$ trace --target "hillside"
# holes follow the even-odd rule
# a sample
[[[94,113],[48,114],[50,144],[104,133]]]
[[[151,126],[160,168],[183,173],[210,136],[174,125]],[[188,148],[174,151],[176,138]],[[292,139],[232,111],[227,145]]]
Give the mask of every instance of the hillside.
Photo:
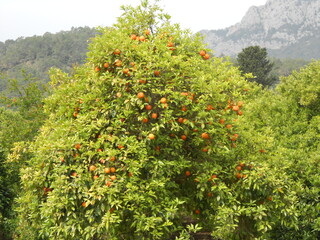
[[[262,47],[266,47],[272,56],[284,58],[302,58],[307,60],[320,58],[320,48],[319,44],[320,34],[320,16],[318,13],[320,10],[320,0],[268,0],[266,4],[262,6],[252,6],[240,22],[228,28],[219,30],[204,30],[200,32],[205,36],[205,40],[211,48],[215,51],[217,56],[224,55],[233,56],[240,52],[243,48],[254,45],[258,45]]]
[[[57,67],[62,69],[65,71],[69,71],[74,64],[79,64],[83,63],[86,57],[87,48],[89,39],[95,36],[97,32],[95,29],[87,27],[81,27],[79,28],[73,28],[69,31],[62,31],[55,34],[47,33],[42,36],[36,36],[24,38],[19,38],[16,40],[8,40],[4,42],[0,42],[0,72],[8,75],[11,77],[19,78],[22,69],[38,78],[48,80],[47,70],[51,67]],[[0,88],[3,88],[4,83],[1,84]],[[3,82],[0,76],[0,83]]]

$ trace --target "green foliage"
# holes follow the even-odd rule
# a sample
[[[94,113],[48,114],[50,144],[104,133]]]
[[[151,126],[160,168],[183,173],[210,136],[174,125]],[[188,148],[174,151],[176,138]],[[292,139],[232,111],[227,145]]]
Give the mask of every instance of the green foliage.
[[[247,82],[232,64],[219,58],[211,58],[201,38],[170,24],[169,19],[157,5],[150,5],[146,0],[138,8],[124,7],[124,13],[113,27],[100,29],[101,33],[91,43],[87,63],[74,69],[74,73],[70,75],[57,69],[51,70],[51,81],[55,92],[45,100],[45,110],[48,117],[35,141],[29,148],[30,157],[21,172],[23,193],[18,199],[19,227],[17,233],[19,239],[168,239],[172,236],[182,239],[190,239],[196,231],[210,231],[214,237],[224,239],[265,239],[276,226],[296,229],[298,215],[296,206],[298,198],[293,179],[279,167],[279,162],[267,153],[276,144],[274,135],[269,136],[266,132],[273,133],[273,129],[264,126],[255,115],[245,116],[254,99],[264,94],[256,84]],[[19,158],[18,150],[12,158]]]
[[[20,38],[16,40],[8,40],[4,43],[0,42],[0,72],[6,73],[10,78],[21,79],[21,70],[24,70],[29,73],[45,82],[49,81],[47,72],[52,67],[58,67],[66,71],[70,71],[73,65],[83,63],[85,60],[87,49],[89,39],[96,34],[96,30],[88,27],[83,27],[79,28],[73,28],[69,31],[64,31],[54,34],[46,33],[42,36],[36,36],[24,38]],[[0,79],[0,89],[1,91],[6,88],[6,77]]]
[[[23,84],[15,79],[8,79],[8,84],[9,88],[7,92],[7,96],[1,96],[1,102],[4,106],[0,108],[0,146],[1,152],[0,161],[1,165],[0,172],[0,208],[1,212],[0,219],[0,233],[1,239],[11,239],[15,226],[15,220],[16,216],[12,209],[14,203],[14,199],[20,192],[20,187],[19,168],[24,166],[24,162],[22,156],[19,162],[11,162],[7,161],[7,157],[16,142],[27,142],[32,140],[37,133],[38,129],[42,124],[45,116],[42,107],[42,100],[47,91],[37,83],[31,76],[23,74],[24,77]]]
[[[273,85],[271,84],[277,80],[273,77],[269,75],[273,67],[273,65],[267,57],[267,52],[266,48],[262,48],[258,46],[252,46],[245,48],[238,54],[237,58],[237,62],[241,71],[244,73],[251,73],[256,77],[250,80],[255,81],[260,84],[264,86],[268,86]]]

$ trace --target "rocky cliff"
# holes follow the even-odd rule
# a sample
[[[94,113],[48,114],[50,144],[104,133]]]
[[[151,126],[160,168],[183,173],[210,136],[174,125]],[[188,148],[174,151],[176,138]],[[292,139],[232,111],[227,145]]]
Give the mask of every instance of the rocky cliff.
[[[262,47],[266,47],[271,55],[279,57],[288,57],[309,59],[313,58],[320,59],[320,0],[268,0],[264,6],[252,6],[240,22],[228,28],[220,30],[204,30],[199,32],[205,36],[205,40],[208,44],[215,52],[217,56],[224,55],[234,56],[247,46],[258,45]]]

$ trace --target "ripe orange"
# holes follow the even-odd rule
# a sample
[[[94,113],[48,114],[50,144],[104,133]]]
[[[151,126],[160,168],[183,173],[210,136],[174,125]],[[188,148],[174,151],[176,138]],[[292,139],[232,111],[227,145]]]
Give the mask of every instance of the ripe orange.
[[[208,133],[205,132],[201,134],[201,137],[204,139],[209,139],[210,137]]]
[[[242,114],[243,116],[243,112],[239,110],[237,113],[237,115],[241,116]]]
[[[128,174],[128,177],[132,177],[133,175],[132,171],[131,173],[130,171]]]
[[[70,174],[72,175],[70,176],[77,177],[77,172],[75,171],[74,171]]]
[[[209,192],[207,195],[208,197],[212,197],[213,195],[213,193]]]
[[[185,122],[184,121],[184,118],[178,118],[178,122],[181,123]]]
[[[181,139],[185,141],[187,138],[187,136],[185,135],[181,135]]]
[[[116,172],[116,168],[114,167],[110,167],[110,171],[111,173],[115,173]]]
[[[156,70],[155,69],[154,74],[155,76],[159,76],[160,75],[160,71]]]
[[[107,62],[106,63],[105,62],[103,66],[105,67],[103,68],[108,68],[109,67],[109,63]]]
[[[114,61],[116,62],[115,63],[114,62],[115,66],[120,67],[122,66],[122,61],[118,59]]]
[[[75,144],[75,147],[78,151],[81,147],[81,144],[77,143],[79,144]]]
[[[106,179],[106,186],[109,187],[113,184],[112,183],[111,181],[107,181]]]
[[[140,36],[139,39],[139,41],[145,41],[146,39],[144,36]]]
[[[152,110],[152,105],[149,105],[149,104],[145,106],[145,109],[148,110]]]
[[[224,119],[220,119],[219,122],[220,124],[224,124],[225,122],[225,120]]]
[[[236,105],[232,107],[232,110],[235,111],[239,111],[239,107],[240,106]]]
[[[236,173],[236,177],[237,179],[241,179],[242,178],[242,174],[240,173]]]
[[[160,103],[164,103],[162,104],[167,103],[167,99],[163,97],[163,98],[160,99]]]
[[[120,144],[116,147],[118,147],[118,149],[124,149],[124,146]]]
[[[87,206],[86,202],[82,202],[82,205],[81,203],[82,207],[86,207]]]
[[[119,49],[115,49],[113,53],[115,54],[113,55],[120,55],[121,51]]]
[[[191,172],[190,171],[186,171],[185,174],[188,178],[191,174]]]
[[[149,119],[147,118],[145,118],[141,121],[144,123],[148,123],[149,121]]]
[[[146,84],[147,81],[142,79],[140,79],[139,82],[141,84]]]
[[[201,212],[199,209],[196,209],[195,212],[195,214],[199,215]]]
[[[95,68],[95,72],[97,72],[101,71],[101,68],[97,66]]]
[[[108,167],[106,168],[104,168],[104,172],[108,174],[110,173],[110,168]]]
[[[150,140],[154,140],[155,139],[155,135],[151,133],[148,135],[148,137]]]
[[[123,73],[125,74],[129,74],[129,70],[130,71],[128,68],[124,68],[126,69],[123,69]]]
[[[187,111],[187,107],[186,106],[182,106],[181,110],[185,112]]]
[[[111,175],[113,176],[110,176],[110,180],[112,181],[116,180],[117,177],[115,175]]]
[[[138,37],[134,34],[133,33],[130,37],[132,40],[136,40],[137,38]]]
[[[96,170],[96,166],[92,165],[89,167],[89,171],[95,171]]]
[[[242,169],[242,167],[240,166],[236,166],[236,170],[241,171]]]
[[[138,98],[141,99],[145,97],[145,94],[143,92],[139,92],[137,95]]]
[[[203,57],[204,60],[208,60],[210,57],[210,55],[209,54],[205,54]]]
[[[168,42],[167,45],[167,47],[174,47],[174,43],[172,42]]]
[[[181,92],[181,95],[184,96],[188,96],[190,94],[187,92]]]
[[[93,177],[94,181],[95,180],[99,178],[99,177],[100,176],[96,175],[94,176]]]
[[[227,124],[226,127],[227,129],[231,129],[232,127],[232,125],[231,124]]]
[[[198,53],[202,56],[205,56],[206,52],[205,50],[202,50]]]
[[[206,110],[208,111],[216,109],[211,105],[207,105]]]
[[[158,114],[156,113],[152,113],[151,117],[154,119],[158,118]]]
[[[109,159],[109,161],[115,161],[116,160],[116,156],[111,156]]]

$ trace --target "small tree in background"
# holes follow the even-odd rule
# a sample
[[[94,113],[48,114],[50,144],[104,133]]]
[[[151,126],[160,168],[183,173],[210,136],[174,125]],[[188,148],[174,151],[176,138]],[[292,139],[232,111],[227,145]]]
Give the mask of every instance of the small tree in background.
[[[273,63],[271,63],[269,59],[268,61],[268,56],[266,48],[262,48],[259,46],[252,46],[245,48],[238,54],[237,59],[238,64],[240,69],[243,73],[251,73],[256,77],[248,80],[254,81],[265,86],[269,86],[273,84],[276,80],[275,76],[270,76],[270,73],[273,67]]]

